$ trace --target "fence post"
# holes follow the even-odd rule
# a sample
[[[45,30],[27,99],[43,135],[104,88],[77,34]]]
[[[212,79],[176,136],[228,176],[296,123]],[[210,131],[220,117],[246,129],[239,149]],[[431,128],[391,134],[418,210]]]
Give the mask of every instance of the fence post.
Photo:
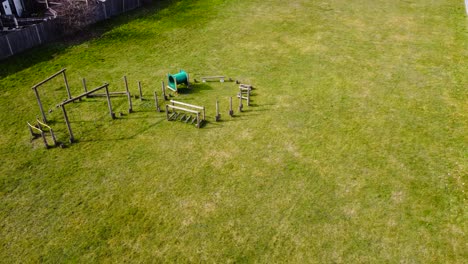
[[[7,42],[10,52],[11,55],[14,55],[11,45],[9,40],[8,35],[5,35],[5,38]]]
[[[40,36],[40,34],[38,28],[38,24],[35,24],[34,26],[36,30],[37,35],[39,40],[39,44],[42,44],[42,40]]]

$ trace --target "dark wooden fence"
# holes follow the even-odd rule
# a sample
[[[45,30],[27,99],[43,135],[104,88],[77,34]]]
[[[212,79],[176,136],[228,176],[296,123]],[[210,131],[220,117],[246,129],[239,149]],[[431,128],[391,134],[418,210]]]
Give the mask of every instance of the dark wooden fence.
[[[50,20],[37,24],[0,36],[0,60],[16,54],[31,48],[54,40],[61,36],[58,24],[55,20]],[[134,9],[141,6],[141,5],[144,0],[106,0],[106,2],[101,3],[96,16],[96,21],[101,21],[120,14]]]

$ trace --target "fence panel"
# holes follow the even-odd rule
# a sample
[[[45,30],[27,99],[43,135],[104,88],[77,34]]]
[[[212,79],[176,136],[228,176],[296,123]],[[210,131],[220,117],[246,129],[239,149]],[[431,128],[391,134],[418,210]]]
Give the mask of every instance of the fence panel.
[[[39,37],[38,32],[35,26],[31,26],[21,30],[8,34],[8,38],[12,49],[14,54],[19,53],[34,46],[41,44],[40,35]]]
[[[8,41],[8,37],[7,35],[4,35],[0,36],[0,58],[2,59],[12,55]]]

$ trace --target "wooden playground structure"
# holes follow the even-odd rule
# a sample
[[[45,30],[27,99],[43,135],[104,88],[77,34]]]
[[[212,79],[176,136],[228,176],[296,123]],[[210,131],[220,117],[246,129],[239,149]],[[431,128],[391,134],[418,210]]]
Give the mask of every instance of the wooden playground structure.
[[[60,76],[62,76],[67,95],[66,99],[56,104],[55,107],[62,109],[63,118],[68,132],[69,142],[73,144],[76,140],[71,125],[70,119],[66,108],[68,104],[80,101],[85,98],[94,98],[105,97],[107,102],[108,112],[111,119],[115,119],[116,115],[113,109],[112,104],[111,97],[127,97],[129,114],[133,112],[132,96],[130,92],[127,77],[123,76],[125,91],[109,91],[109,82],[88,91],[87,83],[85,77],[81,80],[84,92],[76,96],[72,96],[68,82],[65,67],[32,87],[37,101],[42,119],[36,118],[34,125],[28,122],[27,123],[32,140],[42,138],[45,147],[48,148],[59,146],[63,147],[65,145],[58,141],[55,132],[48,122],[41,98],[39,88],[50,81]],[[205,106],[196,105],[174,100],[169,100],[169,96],[175,96],[166,93],[166,87],[177,93],[177,85],[182,82],[189,86],[188,73],[182,70],[178,73],[173,75],[168,74],[169,84],[167,87],[162,80],[162,88],[161,95],[164,103],[166,118],[169,122],[178,120],[185,123],[194,125],[198,128],[202,127],[207,123]],[[249,107],[250,105],[252,85],[244,84],[240,84],[237,96],[239,99],[239,113],[243,110],[244,99]],[[201,78],[203,82],[211,80],[218,80],[223,83],[226,79],[230,82],[233,80],[224,76],[208,76]],[[219,101],[216,99],[214,121],[217,122],[221,120],[220,108]],[[158,98],[158,93],[154,90],[154,106],[157,112],[163,111]],[[232,97],[229,97],[229,116],[234,117],[233,103]],[[142,83],[138,80],[138,98],[143,101]],[[52,139],[52,144],[47,140],[48,136]],[[236,84],[240,83],[237,79]]]

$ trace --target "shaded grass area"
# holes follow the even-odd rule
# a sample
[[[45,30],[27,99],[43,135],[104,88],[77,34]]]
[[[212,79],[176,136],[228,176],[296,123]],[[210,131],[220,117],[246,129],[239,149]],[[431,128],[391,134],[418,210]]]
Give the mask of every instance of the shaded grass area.
[[[95,38],[86,41],[59,43],[43,47],[2,63],[0,154],[4,162],[0,168],[0,253],[2,259],[23,262],[89,261],[254,262],[462,262],[466,257],[466,202],[467,24],[462,4],[450,0],[388,2],[384,1],[246,1],[201,0],[169,2],[160,7],[148,7],[97,26]],[[104,99],[90,99],[70,105],[69,112],[78,142],[65,149],[43,149],[39,142],[30,142],[25,123],[39,114],[30,86],[66,66],[73,95],[82,91],[80,78],[85,77],[90,88],[109,82],[111,91],[123,91],[122,75],[128,75],[132,93],[137,93],[136,81],[141,80],[146,101],[134,101],[135,113],[110,121]],[[227,99],[238,91],[233,83],[197,84],[192,91],[174,97],[181,101],[205,105],[209,120],[213,120],[215,99],[221,101],[223,123],[211,122],[199,130],[185,124],[165,121],[164,114],[155,112],[150,98],[167,74],[184,68],[194,77],[223,74],[254,85],[253,106],[234,118],[227,117]],[[62,83],[57,81],[43,88],[43,97],[48,110],[67,96]],[[62,141],[67,141],[66,129],[59,110],[47,114]],[[112,99],[117,112],[126,112],[126,97]]]

